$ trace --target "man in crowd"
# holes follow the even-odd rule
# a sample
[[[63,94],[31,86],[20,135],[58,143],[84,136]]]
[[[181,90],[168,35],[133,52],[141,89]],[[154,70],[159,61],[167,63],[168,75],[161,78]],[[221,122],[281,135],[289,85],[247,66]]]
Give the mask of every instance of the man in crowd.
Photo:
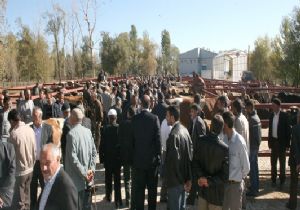
[[[15,151],[14,147],[11,143],[7,142],[0,141],[0,171],[1,169],[0,176],[0,209],[8,209],[11,205],[14,192],[15,178],[16,166],[16,162]]]
[[[224,142],[220,140],[218,136],[223,130],[224,122],[222,116],[216,114],[211,121],[211,129],[208,135],[201,137],[197,145],[194,149],[193,166],[193,175],[196,177],[197,183],[200,186],[199,191],[198,208],[202,210],[221,210],[223,205],[224,193],[224,186],[228,179],[229,166],[228,165],[229,157],[229,153],[228,146]]]
[[[65,165],[65,170],[69,175],[77,188],[78,196],[78,210],[87,210],[91,209],[91,198],[90,193],[86,190],[89,184],[93,181],[94,177],[96,162],[96,157],[97,153],[92,135],[90,130],[82,126],[81,124],[84,116],[81,110],[76,108],[71,111],[71,115],[69,119],[69,122],[72,128],[67,135],[66,151],[65,158],[66,156]]]
[[[133,145],[134,145],[133,152],[133,169],[134,173],[133,177],[134,181],[135,194],[134,198],[136,202],[136,209],[140,210],[144,209],[145,189],[147,185],[148,193],[148,209],[152,210],[156,209],[157,184],[158,180],[158,168],[160,164],[161,156],[161,148],[160,131],[159,120],[157,116],[149,112],[150,102],[150,98],[147,94],[142,97],[142,112],[134,116],[132,121],[133,125],[134,140]]]
[[[0,110],[0,140],[3,142],[7,142],[8,139],[10,135],[9,132],[10,128],[10,124],[8,120],[8,114],[11,109],[11,101],[9,96],[8,96],[4,98],[3,105],[3,109]]]
[[[43,114],[43,120],[47,120],[46,119],[59,117],[60,111],[60,109],[57,103],[55,103],[55,99],[52,96],[52,90],[50,89],[48,89],[44,92],[46,92],[46,97],[47,103],[43,105],[43,110],[42,108]]]
[[[91,107],[91,118],[93,119],[91,122],[91,129],[94,137],[96,149],[98,150],[99,149],[101,136],[100,131],[103,120],[103,107],[101,102],[97,98],[97,93],[95,92],[91,92],[91,100],[92,98]]]
[[[300,169],[300,111],[298,108],[297,117],[297,124],[293,126],[292,131],[291,149],[290,154],[289,162],[291,174],[290,191],[290,195],[288,203],[286,205],[287,208],[291,210],[296,210],[297,206],[297,197],[298,181],[298,177]]]
[[[57,106],[59,111],[58,116],[58,117],[63,118],[63,114],[62,109],[63,105],[68,104],[68,102],[64,100],[64,91],[65,90],[61,89],[58,94],[58,99],[56,101]]]
[[[243,137],[235,131],[234,127],[234,115],[230,112],[224,112],[222,116],[224,120],[224,127],[223,131],[226,136],[228,141],[229,153],[229,176],[228,181],[225,185],[225,193],[223,206],[223,210],[237,210],[242,208],[242,202],[244,187],[244,179],[250,171],[250,166],[246,143]]]
[[[286,176],[285,172],[286,162],[286,149],[288,149],[290,145],[290,126],[287,114],[280,109],[281,101],[277,98],[272,99],[272,106],[273,112],[269,119],[269,128],[268,145],[271,150],[271,173],[272,187],[276,187],[277,169],[277,161],[279,158],[280,168],[280,188],[282,188],[285,182]]]
[[[27,88],[24,92],[25,99],[21,101],[20,102],[18,110],[19,114],[20,112],[21,120],[26,124],[32,122],[32,113],[34,106],[34,104],[32,100],[31,101],[31,96],[29,88],[28,90]]]
[[[36,163],[35,161],[32,177],[30,188],[31,209],[34,209],[36,206],[37,200],[38,182],[43,189],[44,186],[44,180],[41,172],[40,163],[40,152],[43,146],[44,145],[50,142],[52,142],[52,126],[45,123],[42,120],[43,113],[40,107],[34,107],[32,115],[33,123],[34,124],[30,125],[33,130],[35,134],[36,156]]]
[[[117,113],[114,109],[110,109],[108,113],[109,124],[104,127],[103,132],[103,138],[102,136],[99,152],[100,158],[100,162],[104,164],[105,170],[105,180],[106,200],[110,202],[111,201],[112,187],[112,176],[114,177],[114,181],[115,207],[118,208],[122,206],[121,191],[121,185],[120,178],[121,172],[120,149],[120,143],[118,137],[118,132],[119,126],[116,122],[117,118]]]
[[[133,185],[130,186],[130,182],[132,175],[132,163],[133,141],[133,134],[132,119],[135,114],[135,110],[130,107],[127,111],[127,119],[122,121],[120,125],[119,126],[119,132],[118,139],[119,137],[120,147],[121,163],[123,166],[123,172],[125,189],[126,201],[126,205],[128,208],[130,202],[131,209],[134,209],[135,204],[134,203],[134,199],[132,199],[133,195],[131,194],[130,196],[130,187],[132,190],[133,186]],[[134,192],[134,189],[131,191]]]
[[[39,97],[34,99],[33,101],[34,105],[39,107],[43,110],[44,103],[45,105],[47,102],[45,95],[45,90],[40,90],[39,93]]]
[[[158,117],[160,121],[160,125],[162,122],[165,118],[166,114],[167,104],[165,102],[164,96],[162,92],[158,92],[158,103],[156,104],[152,110],[152,113],[158,116]]]
[[[197,143],[198,143],[199,137],[206,135],[206,126],[204,121],[199,115],[200,111],[201,111],[199,106],[196,104],[192,104],[190,108],[191,126],[190,124],[189,132],[194,146],[196,147]],[[192,205],[194,205],[197,194],[198,189],[197,180],[193,179],[192,182],[192,188],[189,196],[187,200],[187,204]]]
[[[167,146],[165,164],[165,180],[167,188],[168,200],[168,208],[171,210],[180,210],[185,209],[186,193],[190,191],[192,183],[192,170],[191,163],[192,165],[193,148],[192,141],[189,134],[187,129],[179,122],[179,118],[180,114],[178,109],[173,106],[169,106],[167,109],[166,117],[168,125],[172,126],[172,129],[167,140]]]
[[[218,113],[222,115],[224,112],[229,111],[229,101],[227,97],[227,96],[222,95],[220,96],[219,96],[216,102],[217,112]]]
[[[52,210],[56,209],[71,210],[78,210],[78,197],[77,190],[73,182],[67,173],[63,169],[60,165],[60,151],[58,147],[54,144],[50,143],[43,146],[41,150],[40,157],[40,165],[42,174],[45,181],[45,186],[42,191],[40,195],[38,206],[37,210]]]
[[[9,142],[13,144],[15,149],[16,157],[16,174],[15,172],[16,180],[12,205],[12,209],[18,210],[25,209],[30,209],[30,186],[32,175],[34,165],[36,157],[36,151],[35,135],[33,130],[23,122],[21,121],[21,117],[16,109],[12,109],[8,114],[8,119],[11,125],[11,131],[10,135]]]
[[[261,141],[261,137],[262,133],[261,128],[261,123],[260,119],[255,110],[254,107],[253,101],[247,100],[245,106],[248,117],[249,127],[249,138],[250,154],[249,158],[250,164],[250,187],[248,193],[247,191],[247,196],[256,196],[259,190],[259,181],[258,160],[258,154],[259,148]]]

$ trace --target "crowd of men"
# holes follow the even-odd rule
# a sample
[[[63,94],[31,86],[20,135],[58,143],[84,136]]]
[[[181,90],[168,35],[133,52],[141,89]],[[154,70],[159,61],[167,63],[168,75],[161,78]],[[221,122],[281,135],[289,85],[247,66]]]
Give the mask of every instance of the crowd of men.
[[[12,110],[10,97],[1,95],[0,126],[0,209],[58,209],[71,210],[82,209],[87,210],[91,208],[95,177],[97,152],[105,170],[105,201],[114,203],[116,208],[127,207],[133,210],[143,210],[145,205],[145,190],[148,190],[148,210],[156,209],[157,201],[158,178],[162,180],[160,202],[166,202],[169,210],[183,210],[188,205],[197,205],[200,210],[222,209],[227,210],[246,209],[246,196],[257,196],[259,192],[258,152],[261,141],[261,123],[252,101],[238,98],[230,103],[226,96],[220,96],[215,103],[219,110],[214,114],[209,126],[201,109],[200,95],[196,94],[193,102],[189,108],[190,124],[186,127],[180,123],[180,112],[178,104],[170,104],[167,100],[177,94],[170,91],[171,79],[145,78],[118,82],[99,81],[97,84],[87,83],[83,92],[83,102],[74,107],[64,100],[64,89],[60,90],[55,99],[50,89],[39,90],[39,98],[31,101],[30,90],[24,90],[24,97],[17,101],[17,108]],[[286,179],[285,168],[285,151],[291,147],[290,156],[291,177],[290,198],[287,207],[296,210],[298,173],[300,166],[300,112],[298,112],[298,123],[292,128],[286,113],[280,109],[281,103],[276,97],[272,102],[272,112],[269,122],[269,136],[268,144],[271,151],[271,174],[272,187],[277,187],[277,159],[280,163],[279,188],[283,187]],[[42,121],[48,118],[64,118],[62,131]],[[121,194],[121,175],[122,167],[125,190],[125,204]],[[42,188],[38,198],[38,186]],[[61,145],[53,144],[60,139]],[[115,198],[111,198],[113,189]]]

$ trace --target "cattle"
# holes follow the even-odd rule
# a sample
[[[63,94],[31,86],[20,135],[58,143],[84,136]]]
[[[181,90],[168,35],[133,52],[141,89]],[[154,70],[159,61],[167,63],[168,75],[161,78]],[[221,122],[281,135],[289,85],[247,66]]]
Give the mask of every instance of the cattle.
[[[277,97],[281,100],[282,103],[300,103],[300,96],[298,95],[293,94],[289,94],[285,92],[280,92]]]

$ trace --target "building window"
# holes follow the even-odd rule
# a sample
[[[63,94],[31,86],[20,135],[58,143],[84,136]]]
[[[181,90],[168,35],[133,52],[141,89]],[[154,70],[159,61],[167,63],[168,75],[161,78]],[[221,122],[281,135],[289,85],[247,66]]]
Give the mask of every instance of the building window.
[[[203,70],[207,70],[207,65],[202,65],[201,69]]]

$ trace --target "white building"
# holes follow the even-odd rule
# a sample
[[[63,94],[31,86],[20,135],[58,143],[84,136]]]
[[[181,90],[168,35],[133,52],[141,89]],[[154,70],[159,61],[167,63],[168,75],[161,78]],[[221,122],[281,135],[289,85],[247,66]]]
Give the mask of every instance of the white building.
[[[228,80],[235,82],[241,81],[242,73],[242,72],[247,70],[247,53],[243,51],[237,50],[229,50],[231,51],[226,51],[222,52],[213,58],[213,66],[212,77],[213,79]]]
[[[213,67],[213,59],[217,54],[208,50],[206,50],[202,48],[195,48],[191,50],[181,54],[180,55],[179,71],[180,75],[190,75],[194,72],[198,73],[200,75],[205,78],[209,78],[208,79],[212,78],[212,75],[211,75]]]

